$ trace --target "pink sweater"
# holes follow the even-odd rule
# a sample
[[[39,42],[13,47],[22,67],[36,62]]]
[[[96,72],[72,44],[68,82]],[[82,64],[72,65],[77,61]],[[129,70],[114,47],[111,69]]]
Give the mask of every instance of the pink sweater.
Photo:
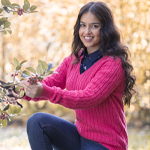
[[[43,80],[43,91],[39,97],[31,100],[36,101],[46,99],[48,99],[50,102],[62,105],[75,111],[76,117],[75,124],[80,135],[85,138],[91,140],[95,141],[105,146],[110,150],[128,150],[128,143],[127,130],[125,118],[124,108],[122,98],[125,87],[125,72],[122,66],[122,61],[117,57],[115,61],[111,56],[105,56],[99,60],[92,66],[87,70],[80,75],[80,67],[82,56],[78,64],[72,65],[72,61],[70,56],[65,58],[61,64],[57,69],[58,74],[53,74],[49,76]],[[26,96],[24,98],[28,101],[32,99]]]

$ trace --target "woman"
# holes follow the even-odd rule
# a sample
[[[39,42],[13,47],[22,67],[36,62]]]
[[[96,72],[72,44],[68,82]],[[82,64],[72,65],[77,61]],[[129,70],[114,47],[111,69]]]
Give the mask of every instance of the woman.
[[[48,100],[53,103],[62,105],[75,111],[76,116],[75,125],[69,122],[53,115],[44,113],[37,113],[30,117],[27,123],[27,131],[29,140],[32,150],[109,150],[128,150],[128,143],[127,130],[124,111],[123,100],[125,104],[130,105],[130,100],[132,96],[133,87],[135,83],[135,77],[130,74],[133,68],[128,58],[128,49],[120,41],[120,35],[114,23],[112,12],[104,2],[90,2],[83,6],[80,11],[74,28],[74,37],[72,45],[72,54],[64,59],[63,61],[57,69],[58,74],[53,74],[44,79],[42,83],[31,85],[26,81],[22,81],[21,83],[25,90],[26,96],[22,98],[28,101],[33,100],[33,101]],[[13,93],[15,97],[8,100],[14,104],[15,104],[18,97],[17,93]]]

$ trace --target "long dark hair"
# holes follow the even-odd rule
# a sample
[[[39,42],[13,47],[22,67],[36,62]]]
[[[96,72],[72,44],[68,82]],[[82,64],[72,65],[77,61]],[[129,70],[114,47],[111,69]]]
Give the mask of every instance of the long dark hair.
[[[99,19],[101,23],[100,34],[100,51],[104,57],[106,55],[111,55],[115,60],[115,57],[119,57],[120,58],[122,62],[122,66],[125,70],[126,80],[126,84],[123,97],[124,102],[125,106],[126,104],[130,106],[130,102],[132,95],[135,91],[133,88],[136,79],[134,75],[131,75],[132,69],[133,71],[133,66],[132,66],[130,61],[128,57],[129,53],[128,47],[127,47],[121,43],[120,38],[120,34],[114,22],[113,16],[111,11],[105,3],[101,2],[89,2],[81,8],[76,22],[74,28],[74,38],[72,44],[72,55],[75,55],[76,59],[76,62],[73,63],[78,63],[79,61],[79,52],[82,48],[86,48],[80,39],[79,34],[80,22],[81,16],[85,13],[89,11],[96,15],[98,19]]]

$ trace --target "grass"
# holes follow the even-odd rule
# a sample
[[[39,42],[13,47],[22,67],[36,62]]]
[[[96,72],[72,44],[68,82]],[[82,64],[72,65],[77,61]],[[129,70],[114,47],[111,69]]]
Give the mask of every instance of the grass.
[[[29,145],[28,139],[27,138],[26,129],[22,127],[13,128],[7,127],[4,129],[0,129],[0,150],[29,150],[31,149]],[[129,150],[150,150],[150,131],[148,130],[137,130],[133,128],[134,129],[128,129],[129,143]]]

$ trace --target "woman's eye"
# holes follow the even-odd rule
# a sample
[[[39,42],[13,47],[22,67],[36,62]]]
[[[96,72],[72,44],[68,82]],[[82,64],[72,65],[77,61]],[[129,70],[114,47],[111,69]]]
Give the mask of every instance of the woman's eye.
[[[81,28],[82,27],[86,26],[84,24],[80,24]]]
[[[98,26],[97,25],[93,25],[94,28],[98,28]]]

